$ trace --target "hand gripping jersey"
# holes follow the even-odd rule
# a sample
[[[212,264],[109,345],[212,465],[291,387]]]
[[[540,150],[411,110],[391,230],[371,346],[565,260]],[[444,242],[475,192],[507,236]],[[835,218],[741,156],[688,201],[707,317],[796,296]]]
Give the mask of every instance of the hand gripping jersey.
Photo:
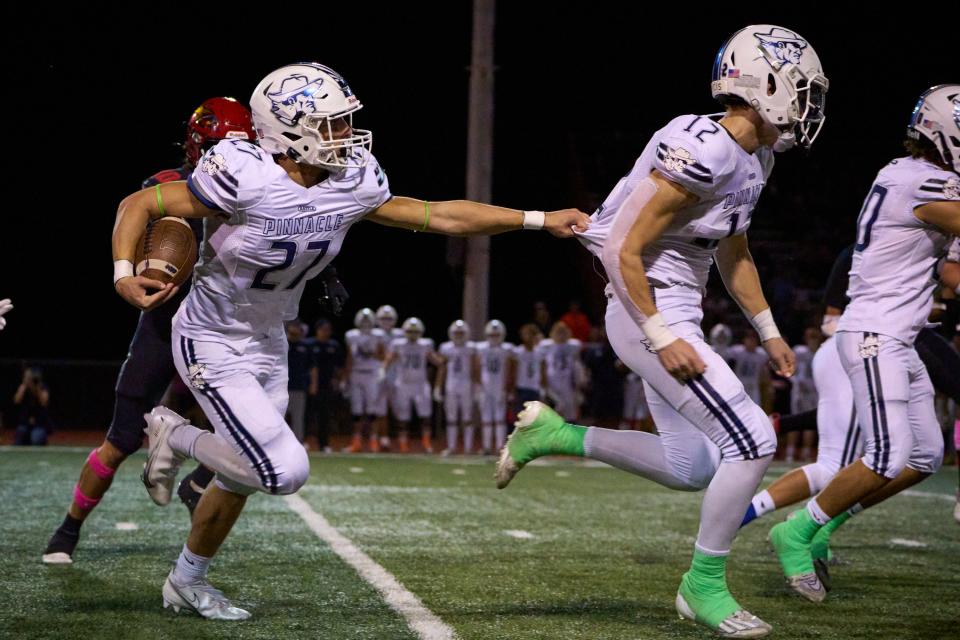
[[[342,170],[309,189],[298,184],[263,150],[247,141],[223,140],[209,150],[187,181],[190,191],[206,206],[223,212],[222,217],[205,219],[205,238],[194,274],[194,286],[176,317],[176,330],[192,339],[247,343],[254,337],[282,330],[282,322],[296,317],[305,282],[320,273],[339,251],[349,227],[391,198],[387,178],[371,155],[365,167]]]
[[[346,334],[346,343],[352,358],[351,377],[375,377],[381,365],[381,361],[377,357],[378,350],[383,341],[383,336],[372,331],[364,332],[358,329],[351,329]]]
[[[449,391],[455,389],[460,390],[472,388],[472,358],[475,352],[474,344],[469,342],[459,346],[450,341],[441,344],[439,352],[446,360],[446,367],[445,390]]]
[[[432,339],[426,338],[420,338],[413,343],[405,337],[392,340],[391,350],[395,355],[395,360],[393,366],[395,373],[397,385],[421,385],[428,382],[428,371],[427,367],[429,354],[434,351],[434,343]]]
[[[516,362],[516,387],[520,389],[539,390],[542,384],[541,375],[541,368],[544,358],[544,352],[536,348],[528,351],[523,344],[515,346],[513,355]]]
[[[514,346],[505,342],[498,345],[491,345],[488,341],[476,344],[476,350],[480,359],[481,375],[481,385],[484,392],[494,394],[503,394],[505,390],[507,365],[512,356]]]
[[[936,228],[919,220],[913,213],[916,208],[933,201],[960,200],[960,175],[939,168],[926,160],[907,157],[893,160],[879,172],[864,203],[859,219],[847,294],[851,300],[838,324],[838,331],[878,333],[912,345],[918,332],[925,326],[933,303],[932,295],[938,278],[936,266],[953,238]]]
[[[746,232],[750,224],[752,212],[773,165],[773,152],[764,146],[752,154],[745,151],[722,126],[704,116],[686,115],[674,119],[665,127],[655,133],[628,175],[621,179],[592,217],[591,227],[578,238],[598,258],[614,221],[624,203],[639,183],[655,170],[700,198],[698,204],[678,212],[661,237],[644,249],[643,258],[647,276],[653,287],[680,285],[702,291],[705,287],[717,244],[721,239]]]

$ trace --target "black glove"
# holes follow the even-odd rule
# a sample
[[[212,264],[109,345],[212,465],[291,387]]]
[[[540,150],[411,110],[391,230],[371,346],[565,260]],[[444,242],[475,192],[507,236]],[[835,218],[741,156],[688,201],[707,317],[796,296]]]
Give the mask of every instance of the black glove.
[[[326,312],[330,313],[335,316],[340,316],[345,305],[349,297],[349,293],[339,279],[336,268],[332,266],[328,266],[320,275],[322,288],[323,293],[318,300],[322,309]]]

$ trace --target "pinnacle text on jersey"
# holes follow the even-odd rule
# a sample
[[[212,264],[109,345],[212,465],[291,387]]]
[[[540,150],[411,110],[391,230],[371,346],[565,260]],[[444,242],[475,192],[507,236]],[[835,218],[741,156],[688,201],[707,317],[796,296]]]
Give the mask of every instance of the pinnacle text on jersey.
[[[263,236],[285,236],[312,233],[333,232],[340,229],[344,218],[343,214],[324,214],[308,217],[280,219],[272,218],[264,218]]]
[[[764,186],[764,182],[733,193],[727,194],[724,201],[724,209],[740,206],[749,203],[755,203],[758,199],[761,192]]]

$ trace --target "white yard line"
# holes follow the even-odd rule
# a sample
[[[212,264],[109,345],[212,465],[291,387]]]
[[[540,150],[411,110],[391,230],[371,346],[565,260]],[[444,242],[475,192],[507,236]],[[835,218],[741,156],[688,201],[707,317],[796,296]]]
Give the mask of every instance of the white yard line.
[[[438,617],[425,607],[417,597],[409,591],[390,573],[363,552],[335,528],[320,514],[313,510],[305,500],[297,495],[289,495],[284,498],[288,506],[303,519],[307,526],[343,560],[357,571],[362,578],[379,592],[387,604],[406,619],[408,625],[421,640],[452,640],[456,638],[455,632]]]
[[[505,530],[504,533],[509,536],[518,539],[533,539],[535,536],[529,532],[522,530]]]
[[[946,494],[911,490],[904,490],[901,495],[912,497],[932,498],[939,499],[951,502],[956,502],[956,496]]]

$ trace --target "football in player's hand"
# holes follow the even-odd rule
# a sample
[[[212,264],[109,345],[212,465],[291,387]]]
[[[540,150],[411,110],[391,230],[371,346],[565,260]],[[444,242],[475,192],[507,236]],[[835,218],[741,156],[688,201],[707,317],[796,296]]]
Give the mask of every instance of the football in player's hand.
[[[197,259],[198,251],[195,235],[189,224],[183,218],[165,217],[150,224],[141,238],[137,248],[135,271],[137,275],[180,286],[188,278]]]

